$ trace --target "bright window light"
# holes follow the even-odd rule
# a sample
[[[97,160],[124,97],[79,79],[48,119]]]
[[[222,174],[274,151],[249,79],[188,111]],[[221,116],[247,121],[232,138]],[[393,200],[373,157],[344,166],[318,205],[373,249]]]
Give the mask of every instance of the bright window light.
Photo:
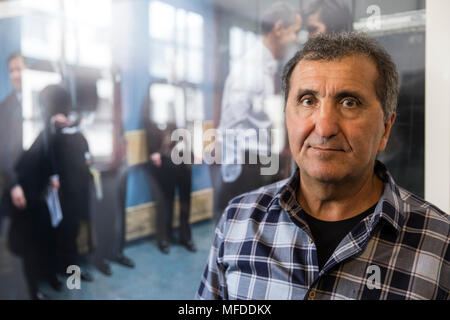
[[[51,84],[57,84],[61,82],[61,76],[57,73],[48,72],[25,69],[22,74],[22,88],[23,100],[22,104],[23,112],[23,147],[25,150],[29,148],[43,128],[43,122],[38,97],[39,99],[39,93],[47,86]]]
[[[155,1],[150,3],[149,8],[149,32],[151,37],[156,39],[170,41],[174,40],[174,35],[175,9],[174,7],[159,1]]]

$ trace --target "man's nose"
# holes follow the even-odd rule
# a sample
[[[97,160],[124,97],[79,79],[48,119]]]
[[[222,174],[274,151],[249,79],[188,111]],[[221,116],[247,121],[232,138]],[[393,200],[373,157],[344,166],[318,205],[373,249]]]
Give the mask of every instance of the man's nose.
[[[339,116],[337,110],[336,110],[334,101],[324,100],[321,104],[316,114],[315,125],[315,132],[321,137],[325,138],[329,138],[334,136],[338,134],[339,130],[339,126],[338,124],[339,120]]]

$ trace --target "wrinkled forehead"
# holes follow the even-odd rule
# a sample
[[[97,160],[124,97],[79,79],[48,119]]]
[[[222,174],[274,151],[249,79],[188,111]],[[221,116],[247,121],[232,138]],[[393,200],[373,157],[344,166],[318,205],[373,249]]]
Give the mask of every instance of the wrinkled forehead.
[[[306,56],[297,63],[292,74],[308,76],[314,75],[319,76],[333,76],[338,75],[349,78],[356,77],[362,80],[361,77],[366,78],[370,78],[375,81],[378,77],[378,70],[374,60],[369,56],[361,54],[354,54],[328,59],[323,59],[314,57]]]
[[[369,56],[359,55],[351,55],[329,60],[321,59],[311,59],[305,58],[299,61],[291,74],[290,83],[291,88],[295,90],[296,87],[313,86],[317,89],[317,87],[326,84],[338,84],[346,89],[357,89],[365,91],[369,94],[375,94],[376,86],[376,81],[378,78],[378,73],[377,68],[373,60]]]

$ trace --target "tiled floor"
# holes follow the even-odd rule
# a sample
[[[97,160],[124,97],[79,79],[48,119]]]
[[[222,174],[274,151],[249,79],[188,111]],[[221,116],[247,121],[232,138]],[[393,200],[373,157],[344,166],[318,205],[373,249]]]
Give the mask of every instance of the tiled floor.
[[[92,282],[81,282],[81,289],[70,290],[66,288],[60,293],[56,292],[46,285],[42,284],[42,290],[53,299],[165,299],[194,299],[207,259],[214,231],[214,226],[211,220],[193,225],[192,230],[193,238],[198,249],[196,253],[191,253],[178,244],[173,244],[168,255],[161,253],[156,246],[155,239],[144,239],[126,246],[125,254],[134,260],[136,266],[133,270],[115,263],[111,264],[113,274],[108,277],[92,267],[87,268],[96,280]]]

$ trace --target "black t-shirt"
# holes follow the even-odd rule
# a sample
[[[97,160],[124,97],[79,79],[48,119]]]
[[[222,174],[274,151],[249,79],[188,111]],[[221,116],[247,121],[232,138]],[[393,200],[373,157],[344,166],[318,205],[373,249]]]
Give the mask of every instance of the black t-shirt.
[[[319,267],[321,270],[327,261],[343,238],[352,230],[355,225],[375,210],[376,204],[362,213],[348,219],[337,221],[327,221],[319,220],[307,214],[305,216],[306,221],[311,231],[317,250]]]

